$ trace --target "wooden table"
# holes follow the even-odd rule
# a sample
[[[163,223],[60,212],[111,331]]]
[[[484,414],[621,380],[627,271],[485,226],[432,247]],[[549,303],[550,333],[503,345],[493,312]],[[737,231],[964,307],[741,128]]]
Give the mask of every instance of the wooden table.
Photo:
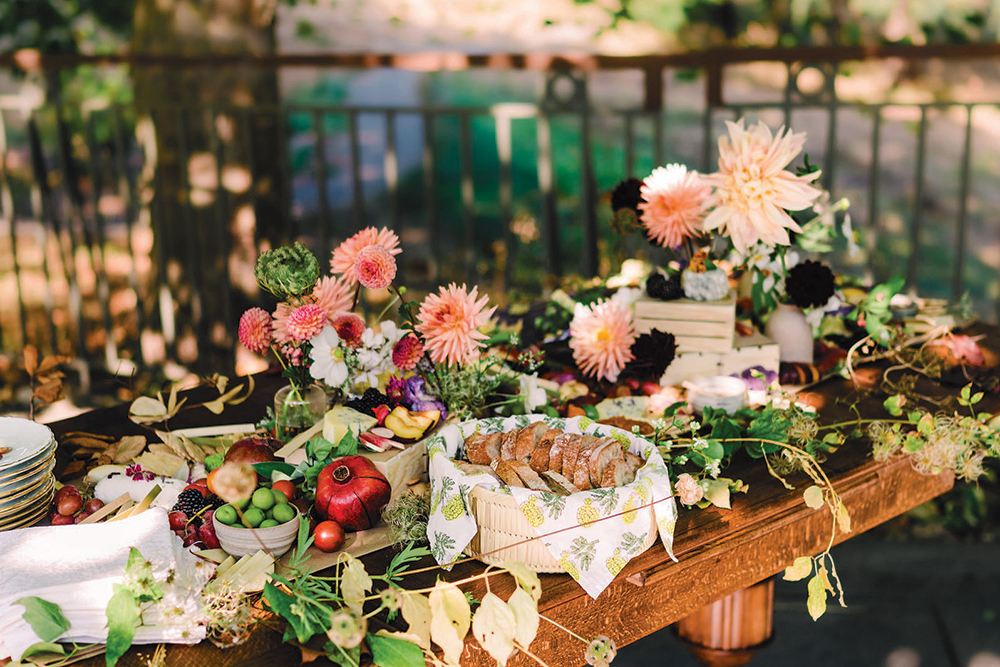
[[[790,492],[770,476],[763,465],[746,460],[736,462],[725,474],[749,483],[749,493],[733,495],[733,509],[680,510],[674,549],[679,562],[671,561],[659,543],[632,560],[596,601],[590,598],[568,575],[541,575],[543,592],[538,611],[586,638],[606,633],[621,647],[677,622],[719,599],[738,600],[740,591],[778,574],[798,556],[819,554],[830,542],[831,518],[827,509],[811,510],[802,501],[802,490],[810,484],[804,474],[788,478],[798,488]],[[953,475],[922,476],[914,471],[907,460],[899,457],[879,464],[873,460],[867,443],[850,440],[822,464],[850,512],[854,532],[838,535],[837,543],[872,528],[952,488]],[[302,662],[298,649],[281,644],[278,632],[260,627],[244,645],[220,651],[206,642],[194,647],[173,646],[168,650],[168,665],[294,665]],[[183,413],[170,423],[174,427],[257,420],[278,382],[273,378],[262,378],[253,397],[242,405],[229,408],[218,418],[202,408]],[[584,664],[583,644],[543,620],[531,649],[551,666]],[[124,407],[97,411],[51,425],[57,435],[70,431],[88,430],[119,435],[143,431],[126,419]],[[836,378],[810,392],[811,400],[820,404],[824,420],[849,418],[851,413],[843,402],[864,399],[849,383]],[[461,664],[493,667],[496,663],[473,642],[469,642]],[[119,665],[140,665],[153,652],[151,647],[135,647]],[[444,575],[453,581],[482,571],[483,566],[470,562]],[[370,570],[383,568],[393,553],[389,549],[364,558]],[[878,401],[870,398],[859,403],[862,413],[884,417]],[[432,586],[437,572],[410,578],[407,586]],[[504,599],[512,590],[503,577],[495,579],[491,589]],[[520,653],[507,662],[513,666],[537,664]],[[923,387],[924,393],[947,393],[940,386]],[[472,586],[472,592],[480,597],[486,589]],[[103,658],[84,663],[96,667],[103,664]],[[802,598],[806,598],[806,584],[802,581]]]

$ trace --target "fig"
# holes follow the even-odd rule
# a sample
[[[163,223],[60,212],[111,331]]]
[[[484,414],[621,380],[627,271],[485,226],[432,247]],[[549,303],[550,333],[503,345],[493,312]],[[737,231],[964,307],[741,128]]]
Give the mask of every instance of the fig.
[[[240,440],[233,444],[226,453],[224,458],[224,462],[238,462],[257,463],[275,461],[274,452],[284,445],[281,441],[269,436],[259,436],[255,435]]]

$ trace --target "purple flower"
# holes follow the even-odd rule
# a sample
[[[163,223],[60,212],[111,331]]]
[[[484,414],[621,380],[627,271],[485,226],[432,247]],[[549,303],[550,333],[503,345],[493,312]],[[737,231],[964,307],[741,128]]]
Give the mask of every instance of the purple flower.
[[[778,375],[775,371],[767,370],[758,365],[746,369],[741,373],[732,375],[745,381],[748,390],[763,390],[769,385],[777,381]]]
[[[415,411],[434,410],[432,409],[440,410],[442,419],[446,418],[447,414],[446,406],[434,396],[427,392],[425,380],[419,376],[412,376],[405,381],[403,391],[403,401],[409,405],[409,409]]]
[[[405,398],[404,394],[405,388],[405,381],[395,376],[391,376],[386,383],[385,393],[391,404],[396,405],[405,402]]]

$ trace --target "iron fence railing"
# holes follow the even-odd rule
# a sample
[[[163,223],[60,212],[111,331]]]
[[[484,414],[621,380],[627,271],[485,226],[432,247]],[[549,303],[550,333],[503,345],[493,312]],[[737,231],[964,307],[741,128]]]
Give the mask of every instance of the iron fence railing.
[[[534,100],[460,103],[423,98],[392,104],[358,102],[300,103],[290,97],[252,105],[188,105],[163,99],[152,108],[114,105],[75,107],[62,101],[0,96],[0,286],[0,339],[6,352],[15,352],[29,342],[121,371],[174,359],[204,369],[235,360],[234,329],[241,308],[261,300],[245,279],[257,251],[267,244],[300,237],[323,259],[339,241],[365,225],[389,226],[404,238],[404,280],[419,290],[452,280],[479,282],[501,300],[514,292],[543,293],[560,275],[604,273],[620,255],[651,251],[623,244],[609,231],[604,195],[622,178],[674,160],[710,172],[723,120],[749,115],[809,132],[808,152],[834,197],[847,196],[865,254],[840,267],[878,280],[903,271],[915,292],[954,299],[970,290],[981,315],[1000,320],[1000,246],[992,216],[997,195],[1000,138],[993,135],[1000,97],[980,101],[860,102],[837,94],[844,61],[877,58],[971,60],[1000,56],[998,45],[978,47],[732,51],[643,58],[506,56],[444,58],[408,56],[290,56],[252,61],[128,56],[81,59],[91,63],[195,69],[214,66],[399,68],[412,71],[475,68],[476,73],[523,69],[536,71],[541,94]],[[727,91],[729,71],[746,62],[779,62],[786,82],[774,101],[736,100]],[[620,95],[623,78],[600,100],[593,83],[608,71],[641,71],[639,90]],[[808,90],[799,84],[806,70],[820,82]],[[42,66],[60,68],[81,63],[49,58]],[[278,149],[262,159],[263,143]]]

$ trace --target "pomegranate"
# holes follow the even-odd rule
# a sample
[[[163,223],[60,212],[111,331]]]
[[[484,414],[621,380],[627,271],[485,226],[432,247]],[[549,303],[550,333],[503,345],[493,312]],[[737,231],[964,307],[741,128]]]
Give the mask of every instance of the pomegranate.
[[[372,461],[362,456],[348,456],[333,461],[320,472],[317,482],[315,509],[321,518],[335,521],[349,533],[370,528],[379,522],[382,508],[390,501],[391,487],[385,476],[379,472]]]
[[[224,462],[240,462],[255,463],[266,462],[275,460],[274,452],[284,444],[280,441],[268,436],[251,436],[240,440],[233,444],[226,453],[224,458]]]

